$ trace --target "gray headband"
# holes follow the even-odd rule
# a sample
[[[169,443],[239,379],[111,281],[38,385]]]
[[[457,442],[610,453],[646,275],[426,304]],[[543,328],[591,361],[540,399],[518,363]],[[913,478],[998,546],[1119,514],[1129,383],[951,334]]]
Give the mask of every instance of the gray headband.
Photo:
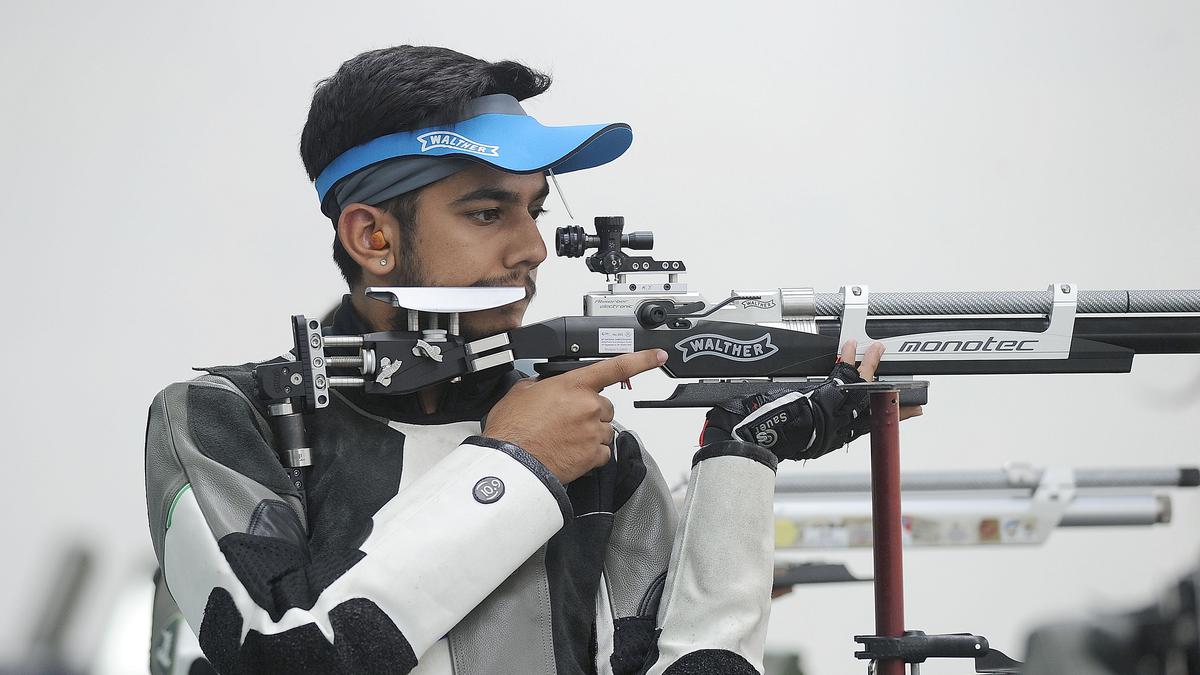
[[[477,164],[471,160],[456,158],[409,156],[390,159],[357,171],[338,182],[330,191],[322,207],[322,212],[333,220],[347,204],[356,203],[375,205],[430,184]],[[527,115],[516,99],[509,94],[493,94],[473,99],[467,103],[462,114],[454,122],[459,122],[488,113]],[[419,123],[417,129],[435,125],[430,123]]]

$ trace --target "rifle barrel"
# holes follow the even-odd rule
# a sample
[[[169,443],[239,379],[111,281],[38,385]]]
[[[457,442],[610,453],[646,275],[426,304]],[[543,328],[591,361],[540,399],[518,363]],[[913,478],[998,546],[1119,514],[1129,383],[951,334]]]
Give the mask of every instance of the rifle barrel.
[[[1038,291],[924,292],[897,292],[871,293],[867,316],[903,316],[1049,314],[1053,304],[1053,295],[1050,290]],[[1085,290],[1079,292],[1076,310],[1077,314],[1177,313],[1200,313],[1200,290]],[[838,293],[816,293],[816,317],[841,316],[844,296]]]

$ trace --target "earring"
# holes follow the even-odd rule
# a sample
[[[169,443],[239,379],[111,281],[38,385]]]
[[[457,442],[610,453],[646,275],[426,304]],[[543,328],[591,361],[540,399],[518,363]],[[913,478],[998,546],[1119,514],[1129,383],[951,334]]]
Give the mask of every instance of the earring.
[[[388,262],[386,258],[382,259],[380,259],[379,264],[382,266],[387,266]]]

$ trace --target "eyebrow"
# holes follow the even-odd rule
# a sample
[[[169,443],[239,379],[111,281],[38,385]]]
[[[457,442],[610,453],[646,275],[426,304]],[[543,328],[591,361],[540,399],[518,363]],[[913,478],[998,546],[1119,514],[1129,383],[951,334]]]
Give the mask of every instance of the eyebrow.
[[[476,201],[496,201],[502,203],[516,204],[521,202],[521,196],[515,192],[496,186],[484,186],[459,197],[454,200],[453,204],[461,204]],[[549,182],[543,182],[542,188],[534,195],[532,201],[535,202],[548,196],[549,192]]]

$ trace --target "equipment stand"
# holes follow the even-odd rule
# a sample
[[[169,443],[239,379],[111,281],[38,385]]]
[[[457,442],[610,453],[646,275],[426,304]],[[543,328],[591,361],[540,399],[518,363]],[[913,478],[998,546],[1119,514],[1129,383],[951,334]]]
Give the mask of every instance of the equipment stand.
[[[865,392],[870,396],[871,432],[871,454],[872,530],[874,567],[876,636],[855,636],[855,641],[863,644],[863,650],[855,653],[856,658],[870,660],[868,671],[871,675],[904,675],[908,663],[911,675],[919,675],[919,664],[930,658],[974,658],[975,673],[1012,674],[1020,672],[1020,664],[997,650],[991,649],[986,638],[968,633],[927,635],[922,631],[904,629],[903,553],[899,437],[900,391],[905,390],[923,390],[929,386],[926,381],[892,381],[850,384],[842,386],[843,390]]]
[[[871,391],[870,396],[871,430],[872,526],[874,569],[875,629],[878,636],[901,637],[904,633],[903,552],[900,493],[899,416],[899,390],[893,388],[883,391]],[[904,675],[905,662],[899,658],[878,661],[876,672],[882,675]]]

